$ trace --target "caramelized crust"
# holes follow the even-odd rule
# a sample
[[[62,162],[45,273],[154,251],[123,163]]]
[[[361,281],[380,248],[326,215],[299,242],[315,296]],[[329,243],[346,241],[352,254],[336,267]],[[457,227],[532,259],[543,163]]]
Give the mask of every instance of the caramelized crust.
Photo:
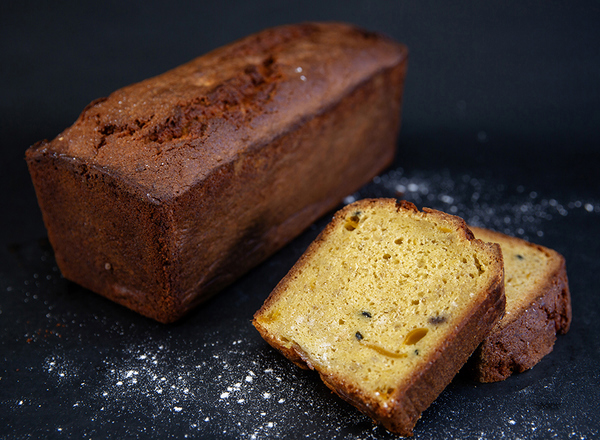
[[[407,57],[407,48],[379,35],[340,23],[307,23],[269,29],[218,49],[158,76],[123,88],[88,105],[74,124],[51,141],[38,144],[28,154],[51,154],[80,161],[123,179],[142,194],[157,200],[164,201],[181,194],[225,164],[239,161],[309,120],[329,110],[363,84],[378,74],[404,63]],[[394,88],[388,90],[390,101],[397,101],[400,93]]]

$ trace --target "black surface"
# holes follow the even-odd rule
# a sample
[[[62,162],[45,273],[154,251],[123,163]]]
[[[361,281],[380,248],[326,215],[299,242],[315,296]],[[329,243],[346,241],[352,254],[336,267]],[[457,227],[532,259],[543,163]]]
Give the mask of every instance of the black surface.
[[[62,279],[56,267],[23,158],[26,147],[43,138],[51,138],[72,123],[87,103],[122,86],[162,72],[218,46],[268,26],[308,20],[347,20],[391,35],[409,46],[411,52],[397,159],[392,168],[352,197],[403,196],[419,205],[441,208],[472,221],[552,247],[566,256],[573,301],[573,323],[569,334],[559,337],[554,351],[532,370],[496,384],[475,384],[462,372],[424,414],[415,431],[415,438],[597,438],[600,434],[600,302],[597,290],[600,283],[600,129],[600,6],[597,2],[509,1],[497,5],[415,1],[173,2],[160,6],[151,2],[23,2],[0,5],[0,132],[2,140],[0,222],[0,438],[263,438],[389,438],[393,437],[331,394],[312,372],[300,371],[268,347],[249,323],[254,312],[331,216],[320,220],[291,244],[178,324],[166,326],[152,322]]]

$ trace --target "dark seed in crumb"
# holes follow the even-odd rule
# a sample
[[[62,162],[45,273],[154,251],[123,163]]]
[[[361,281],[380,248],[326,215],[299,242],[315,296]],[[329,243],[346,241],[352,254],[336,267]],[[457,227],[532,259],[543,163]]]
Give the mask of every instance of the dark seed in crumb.
[[[417,349],[415,349],[414,352],[415,355],[419,355],[419,350]]]
[[[446,322],[447,318],[445,316],[441,316],[440,315],[436,316],[433,316],[428,319],[429,323],[437,325],[437,324],[441,324],[445,322]]]
[[[363,311],[362,314],[365,317],[370,318],[372,317],[371,313],[367,311]]]
[[[517,259],[522,260],[525,258],[521,255],[519,254],[516,255]]]
[[[359,332],[356,332],[355,336],[358,341],[359,339],[359,341],[363,339],[363,335]]]

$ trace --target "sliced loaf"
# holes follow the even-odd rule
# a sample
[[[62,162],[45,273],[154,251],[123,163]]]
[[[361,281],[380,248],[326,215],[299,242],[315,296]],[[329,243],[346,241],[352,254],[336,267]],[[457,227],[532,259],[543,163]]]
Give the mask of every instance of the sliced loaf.
[[[553,250],[513,237],[481,228],[472,227],[473,234],[481,240],[500,244],[504,256],[505,272],[506,314],[495,326],[475,353],[471,361],[476,378],[482,382],[493,382],[503,380],[515,372],[522,372],[531,368],[553,349],[557,333],[567,333],[571,320],[571,302],[564,257]]]
[[[462,219],[426,208],[421,212],[413,204],[389,199],[370,199],[357,202],[342,209],[273,291],[261,309],[255,314],[253,323],[266,341],[299,366],[317,370],[325,384],[341,397],[394,433],[409,435],[420,416],[451,380],[503,313],[505,305],[502,254],[499,246],[476,240]]]

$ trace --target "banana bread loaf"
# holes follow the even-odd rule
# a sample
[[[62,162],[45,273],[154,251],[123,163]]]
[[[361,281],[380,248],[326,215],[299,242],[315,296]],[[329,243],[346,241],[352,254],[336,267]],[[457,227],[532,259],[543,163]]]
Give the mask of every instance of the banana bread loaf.
[[[421,213],[413,204],[387,199],[361,200],[342,209],[274,290],[254,318],[253,323],[266,341],[299,366],[317,370],[325,384],[341,397],[394,433],[410,435],[419,417],[451,380],[503,313],[505,304],[502,256],[499,246],[476,240],[462,219],[426,208]]]
[[[571,302],[564,257],[553,250],[513,237],[481,228],[471,227],[476,237],[484,241],[498,243],[502,248],[505,270],[506,313],[480,345],[470,360],[476,378],[482,382],[492,382],[504,380],[515,372],[522,372],[531,368],[553,349],[557,333],[567,333],[571,320]]]
[[[332,23],[307,23],[269,29],[216,50],[164,74],[124,88],[88,105],[75,123],[51,141],[42,141],[27,150],[26,158],[58,266],[65,277],[149,317],[165,323],[173,321],[273,253],[389,164],[395,151],[407,57],[407,49],[385,37],[349,25]]]

